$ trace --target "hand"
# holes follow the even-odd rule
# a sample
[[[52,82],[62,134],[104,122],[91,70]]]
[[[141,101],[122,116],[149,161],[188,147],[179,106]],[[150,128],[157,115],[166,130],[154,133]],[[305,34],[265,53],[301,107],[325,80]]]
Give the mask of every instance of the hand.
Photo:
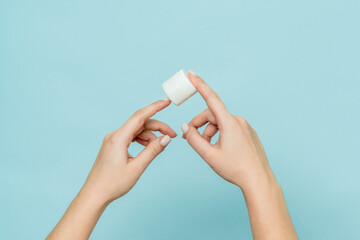
[[[188,76],[206,102],[209,108],[191,120],[189,124],[182,124],[183,136],[195,150],[210,166],[213,170],[226,180],[237,185],[242,189],[249,214],[250,221],[254,239],[298,239],[287,209],[285,201],[280,186],[277,182],[274,175],[271,170],[263,147],[255,131],[244,118],[230,114],[216,93],[199,77],[191,70]],[[220,132],[218,141],[212,146],[211,139],[219,130]],[[201,136],[197,129],[207,124]]]
[[[177,135],[169,126],[164,123],[149,118],[170,104],[170,99],[164,99],[156,102],[138,111],[120,128],[106,135],[96,160],[83,187],[70,205],[62,218],[46,239],[88,239],[98,220],[109,203],[127,193],[136,183],[141,175],[153,159],[164,150],[172,138]],[[146,147],[136,157],[132,157],[127,150],[130,144],[135,141]],[[158,131],[166,136],[157,137],[152,131]]]
[[[190,70],[189,78],[197,89],[208,105],[208,109],[198,115],[191,120],[189,124],[183,123],[182,128],[184,134],[183,136],[193,148],[210,166],[219,175],[226,180],[237,185],[242,189],[250,188],[250,185],[273,177],[264,149],[255,131],[244,118],[230,114],[221,100],[215,92],[199,77]],[[211,145],[211,138],[220,130],[219,138],[215,144]],[[197,129],[203,126],[208,123],[201,136]]]
[[[156,120],[150,119],[154,114],[168,106],[171,101],[167,99],[158,101],[138,111],[126,121],[122,127],[106,135],[96,160],[82,190],[100,198],[100,201],[110,202],[126,194],[136,183],[143,172],[154,158],[163,151],[172,138],[176,137],[177,133],[166,124]],[[135,141],[145,146],[145,149],[135,157],[131,156],[128,151],[129,145]],[[165,135],[158,138],[152,131],[158,131]]]

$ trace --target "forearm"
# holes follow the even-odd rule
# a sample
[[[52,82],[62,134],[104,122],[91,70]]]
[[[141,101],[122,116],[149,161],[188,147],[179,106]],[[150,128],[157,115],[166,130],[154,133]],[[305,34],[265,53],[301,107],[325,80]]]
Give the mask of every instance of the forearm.
[[[71,239],[80,240],[89,238],[97,222],[105,209],[111,201],[119,198],[131,190],[147,167],[156,156],[162,152],[172,139],[178,134],[166,124],[157,120],[150,118],[161,110],[167,107],[170,103],[170,99],[163,99],[155,102],[139,110],[128,119],[122,127],[106,135],[100,149],[99,153],[91,170],[84,186],[69,207],[60,221],[48,237],[47,240],[62,239]],[[128,151],[129,146],[135,141],[146,147],[136,156],[132,157]],[[164,135],[158,138],[153,132],[160,132]]]
[[[77,240],[88,239],[96,224],[108,204],[104,201],[97,198],[95,194],[88,190],[83,188],[75,198],[70,205],[62,218],[47,238],[48,240],[63,239],[75,239]]]
[[[286,240],[293,239],[298,239],[296,232],[291,220],[285,201],[282,190],[272,173],[263,177],[258,177],[253,181],[253,185],[247,189],[243,189],[245,199],[248,210],[252,231],[254,239],[260,240],[265,239],[279,239],[277,240],[286,239]]]

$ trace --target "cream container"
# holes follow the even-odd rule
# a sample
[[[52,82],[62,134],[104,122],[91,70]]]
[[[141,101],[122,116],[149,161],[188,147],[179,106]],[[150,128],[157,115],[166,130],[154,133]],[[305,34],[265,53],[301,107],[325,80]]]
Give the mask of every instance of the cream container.
[[[167,96],[174,104],[178,106],[180,105],[192,96],[197,92],[197,89],[196,89],[188,78],[187,75],[184,70],[180,70],[174,75],[164,82],[163,81],[162,87]]]

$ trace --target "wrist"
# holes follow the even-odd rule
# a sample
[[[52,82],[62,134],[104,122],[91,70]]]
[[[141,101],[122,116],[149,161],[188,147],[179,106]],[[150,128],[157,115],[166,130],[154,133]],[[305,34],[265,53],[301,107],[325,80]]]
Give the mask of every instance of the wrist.
[[[241,177],[241,179],[238,179],[235,183],[242,191],[244,195],[250,195],[264,193],[271,191],[271,192],[279,190],[281,191],[280,185],[278,183],[273,173],[270,168],[269,169],[255,172],[253,172],[250,174],[239,174]]]
[[[77,196],[77,198],[79,198],[83,201],[85,201],[91,205],[98,208],[102,208],[104,209],[112,202],[106,198],[95,189],[90,187],[85,184],[82,188]]]
[[[270,209],[268,208],[275,209],[281,203],[283,198],[283,194],[282,190],[275,177],[271,177],[257,182],[257,184],[249,185],[245,188],[241,188],[243,193],[244,199],[248,208],[260,208],[265,207],[265,209]]]

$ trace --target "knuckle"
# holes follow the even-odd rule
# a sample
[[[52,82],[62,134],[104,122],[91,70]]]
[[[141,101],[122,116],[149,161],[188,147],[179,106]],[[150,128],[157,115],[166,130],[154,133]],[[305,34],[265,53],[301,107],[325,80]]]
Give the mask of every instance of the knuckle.
[[[110,134],[105,135],[104,139],[103,140],[104,142],[108,142],[112,135],[113,134],[108,133]]]
[[[114,134],[112,133],[108,133],[104,138],[104,142],[107,143],[112,143],[114,140]]]
[[[238,128],[240,123],[236,118],[232,117],[228,118],[226,122],[226,126],[232,129],[234,129]]]
[[[112,145],[116,143],[117,143],[117,139],[115,135],[113,134],[107,134],[104,138],[103,142],[107,144]]]
[[[134,120],[136,125],[143,125],[145,121],[144,120],[141,114],[139,112],[138,114],[134,114]]]
[[[139,109],[141,110],[137,110],[133,115],[134,118],[140,118],[143,114],[143,109]]]
[[[151,156],[155,158],[158,154],[159,153],[159,149],[156,145],[155,147],[155,144],[151,144],[149,147],[149,149]]]
[[[248,126],[248,123],[246,119],[242,117],[238,116],[237,119],[239,123],[243,126]]]
[[[107,142],[109,143],[107,144],[114,145],[116,142],[116,138],[113,136],[109,138]]]
[[[136,111],[134,111],[136,112],[132,115],[137,116],[142,114],[142,109],[140,109]]]

